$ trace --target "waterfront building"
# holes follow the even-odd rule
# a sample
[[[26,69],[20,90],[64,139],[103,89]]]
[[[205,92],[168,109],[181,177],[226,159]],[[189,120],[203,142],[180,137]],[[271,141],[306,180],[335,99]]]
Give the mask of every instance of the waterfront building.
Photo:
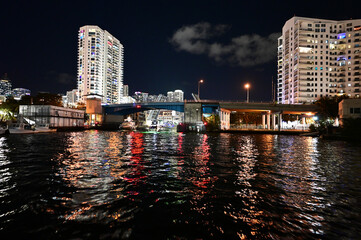
[[[361,36],[361,19],[353,20],[344,20],[340,21],[321,19],[297,17],[293,17],[286,22],[282,30],[282,35],[278,40],[278,67],[277,98],[278,102],[285,104],[293,104],[310,103],[315,101],[324,96],[346,95],[353,98],[360,98]]]
[[[283,61],[282,53],[283,48],[282,39],[282,35],[278,40],[277,59],[277,75],[276,94],[276,100],[278,103],[282,103],[282,93],[283,93],[282,89],[283,85],[282,83],[283,73],[282,75]]]
[[[340,121],[340,125],[343,125],[344,123],[344,119],[355,118],[361,118],[361,99],[343,99],[339,104],[338,108],[339,110],[338,114],[339,114]]]
[[[157,120],[160,125],[169,124],[176,125],[182,122],[183,122],[184,117],[184,113],[175,111],[173,110],[159,110],[158,117],[157,115]]]
[[[78,68],[77,81],[79,98],[78,101],[85,103],[88,96],[92,97],[97,97],[101,99],[102,104],[113,104],[120,103],[121,99],[123,96],[123,45],[113,35],[97,26],[86,25],[80,28],[78,38]]]
[[[11,91],[12,85],[11,81],[8,77],[7,74],[3,74],[5,75],[1,77],[0,82],[0,95],[3,96],[9,96],[11,95]]]
[[[30,121],[34,121],[37,126],[62,127],[80,127],[84,126],[84,111],[82,110],[68,108],[56,106],[48,105],[19,105],[19,118],[24,118],[24,120],[29,119]]]
[[[23,88],[14,88],[12,91],[12,96],[13,96],[15,100],[19,100],[24,96],[29,96],[31,95],[31,91],[29,89]]]

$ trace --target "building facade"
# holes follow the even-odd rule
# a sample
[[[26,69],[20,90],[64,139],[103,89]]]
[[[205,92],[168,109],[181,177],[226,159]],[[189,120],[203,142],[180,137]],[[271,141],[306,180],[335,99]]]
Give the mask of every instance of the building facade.
[[[184,92],[181,90],[175,90],[174,92],[172,91],[168,91],[167,94],[167,101],[172,102],[180,102],[184,101]]]
[[[1,76],[0,83],[0,95],[3,96],[10,96],[12,92],[11,93],[12,86],[11,81],[7,76],[7,74],[5,74],[2,78]]]
[[[167,99],[169,102],[173,102],[174,98],[174,92],[172,91],[168,91],[167,94]]]
[[[360,98],[361,36],[361,19],[355,20],[347,20],[339,21],[320,19],[297,17],[293,17],[286,22],[282,30],[282,35],[278,40],[278,67],[277,90],[277,99],[279,103],[292,104],[310,103],[316,101],[321,97],[325,97],[345,94],[353,98]]]
[[[13,96],[15,100],[19,100],[24,96],[29,96],[31,95],[31,91],[29,89],[23,88],[14,88],[12,91],[12,96]]]
[[[174,96],[173,101],[178,102],[183,102],[184,100],[184,92],[181,90],[175,90],[174,92]]]
[[[78,36],[78,67],[77,82],[79,101],[85,103],[86,97],[88,96],[101,98],[102,104],[112,104],[119,103],[123,95],[123,45],[113,36],[108,32],[96,26],[87,25],[80,28]]]
[[[28,119],[35,122],[37,126],[62,127],[80,127],[84,126],[84,111],[82,110],[66,108],[57,106],[47,105],[19,105],[19,117],[24,118],[24,120]]]
[[[340,125],[343,125],[345,119],[360,118],[361,118],[361,99],[343,99],[339,104],[339,112],[338,112],[340,120]]]
[[[74,90],[68,91],[66,93],[66,102],[63,101],[64,105],[68,107],[75,107],[78,101],[78,90],[76,89],[72,89]]]

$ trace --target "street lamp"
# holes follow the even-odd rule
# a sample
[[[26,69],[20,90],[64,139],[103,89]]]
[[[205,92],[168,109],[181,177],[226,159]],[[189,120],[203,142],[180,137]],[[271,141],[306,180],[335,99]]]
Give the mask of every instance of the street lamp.
[[[198,81],[198,96],[200,100],[200,84],[203,83],[203,79],[202,79]]]
[[[247,82],[244,86],[247,91],[247,103],[249,103],[249,94],[250,84],[248,83]]]

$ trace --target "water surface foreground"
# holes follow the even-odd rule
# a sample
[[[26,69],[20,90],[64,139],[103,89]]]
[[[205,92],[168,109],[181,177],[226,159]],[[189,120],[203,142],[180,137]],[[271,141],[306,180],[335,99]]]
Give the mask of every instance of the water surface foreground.
[[[322,140],[318,138],[279,135],[222,133],[218,134],[110,132],[93,130],[83,132],[0,136],[0,239],[201,239],[359,239],[361,226],[361,143]]]

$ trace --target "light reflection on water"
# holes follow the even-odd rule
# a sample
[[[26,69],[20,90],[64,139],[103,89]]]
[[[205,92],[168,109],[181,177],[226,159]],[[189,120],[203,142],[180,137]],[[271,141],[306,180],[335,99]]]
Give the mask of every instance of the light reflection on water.
[[[0,199],[3,203],[0,216],[3,233],[21,234],[37,237],[46,235],[52,238],[176,238],[271,239],[294,238],[309,239],[346,237],[357,238],[361,220],[359,202],[361,198],[360,180],[361,166],[360,160],[361,146],[357,144],[294,136],[222,134],[152,134],[136,132],[113,132],[88,131],[82,132],[35,135],[23,137],[12,136],[0,138]]]

